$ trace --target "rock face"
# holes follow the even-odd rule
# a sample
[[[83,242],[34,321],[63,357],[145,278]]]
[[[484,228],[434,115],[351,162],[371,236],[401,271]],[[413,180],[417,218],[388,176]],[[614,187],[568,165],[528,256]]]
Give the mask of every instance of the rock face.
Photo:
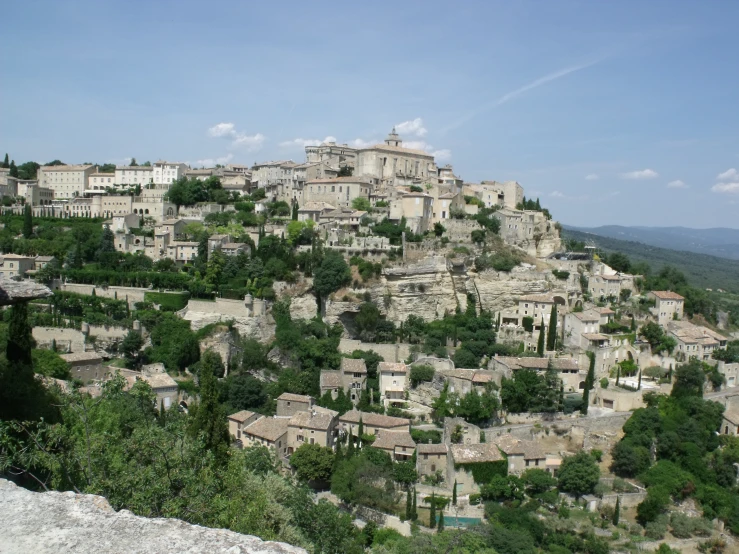
[[[15,281],[4,278],[0,278],[0,306],[11,305],[36,299],[49,297],[53,295],[52,291],[45,286],[28,280],[20,281]]]
[[[258,538],[225,530],[213,529],[192,525],[176,519],[150,519],[136,516],[125,510],[115,512],[104,497],[90,495],[80,495],[69,492],[33,493],[0,478],[0,519],[3,523],[0,535],[0,551],[4,554],[105,554],[109,553],[144,554],[184,553],[271,554],[306,553],[304,549],[277,542],[265,542]]]

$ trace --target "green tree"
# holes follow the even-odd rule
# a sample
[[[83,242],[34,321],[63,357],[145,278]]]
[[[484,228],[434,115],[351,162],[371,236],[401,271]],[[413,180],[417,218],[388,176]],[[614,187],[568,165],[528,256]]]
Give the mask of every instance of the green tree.
[[[457,504],[457,480],[454,481],[452,496],[452,504],[456,506]]]
[[[551,311],[550,316],[548,332],[547,339],[547,351],[554,351],[556,347],[557,331],[557,306],[558,305],[554,304]]]
[[[356,210],[368,212],[371,210],[371,205],[369,199],[364,197],[357,197],[352,200],[352,209]]]
[[[588,453],[584,451],[580,451],[576,455],[565,457],[562,461],[558,476],[559,489],[563,492],[569,493],[578,498],[586,494],[592,493],[598,483],[600,476],[600,470],[592,456]]]
[[[299,206],[297,202],[294,202],[292,208],[291,220],[296,221],[298,220],[299,210]]]
[[[337,175],[339,177],[351,177],[353,174],[353,168],[349,166],[344,166],[339,169],[339,171]]]
[[[32,352],[33,365],[35,373],[54,378],[68,381],[71,377],[69,366],[57,353],[51,350],[39,349],[33,349]]]
[[[435,374],[435,370],[433,366],[426,364],[420,365],[412,365],[410,372],[410,380],[413,387],[417,387],[421,382],[431,382],[433,379]]]
[[[311,444],[305,443],[296,450],[290,458],[290,464],[296,472],[298,478],[304,481],[311,481],[326,482],[330,481],[334,464],[334,451],[330,448],[321,446],[317,444]]]
[[[703,397],[703,388],[706,378],[701,362],[697,360],[691,360],[690,362],[677,366],[675,373],[675,382],[671,392],[671,396],[676,397]]]
[[[16,165],[14,160],[12,160],[9,165],[9,176],[11,177],[18,178],[19,176],[19,171]]]
[[[429,527],[433,529],[436,525],[437,521],[436,520],[436,501],[435,492],[432,491],[432,494],[430,498],[430,510],[429,523]]]
[[[23,235],[27,239],[31,237],[33,233],[33,228],[32,211],[31,206],[27,204],[24,209]]]
[[[546,326],[545,328],[543,317],[542,317],[538,339],[537,346],[537,353],[539,357],[544,357],[545,353],[545,346]]]
[[[6,152],[4,160],[1,166],[0,167],[4,168],[8,168],[10,167],[9,162],[9,156]]]
[[[446,228],[440,223],[436,221],[433,228],[434,234],[436,237],[440,237],[446,232]]]
[[[617,497],[617,502],[615,507],[613,516],[612,521],[613,526],[618,526],[620,518],[620,497]]]
[[[207,349],[202,355],[200,361],[200,371],[206,370],[217,378],[223,377],[225,373],[225,367],[219,353],[211,349]]]
[[[438,523],[437,530],[440,533],[444,531],[444,516],[443,509],[441,509],[439,513]]]
[[[316,270],[314,276],[314,288],[321,298],[327,298],[329,294],[350,283],[351,283],[351,270],[341,254],[335,251],[328,251],[325,255],[320,265]]]
[[[406,500],[405,519],[407,520],[411,520],[412,518],[412,500],[411,491],[410,487],[409,487],[406,492]]]
[[[393,477],[396,482],[404,486],[409,488],[409,486],[418,480],[418,475],[413,462],[399,462],[393,465]]]
[[[595,354],[589,351],[585,353],[588,355],[589,363],[589,367],[585,382],[585,386],[583,391],[581,411],[582,415],[587,415],[589,406],[589,394],[594,385],[595,379]]]
[[[212,366],[208,364],[201,367],[198,377],[200,388],[200,397],[190,421],[189,432],[192,437],[202,438],[206,449],[219,457],[225,456],[230,440],[225,411],[218,400],[217,380],[212,371]]]
[[[144,340],[139,332],[132,330],[130,330],[124,338],[119,347],[119,351],[125,355],[128,360],[136,360],[140,351],[144,344]]]

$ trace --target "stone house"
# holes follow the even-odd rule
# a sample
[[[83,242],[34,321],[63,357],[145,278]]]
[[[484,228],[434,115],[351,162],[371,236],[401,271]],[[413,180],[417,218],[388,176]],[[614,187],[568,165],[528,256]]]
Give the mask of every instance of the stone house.
[[[36,256],[34,262],[34,271],[38,271],[45,267],[48,264],[56,260],[55,256]]]
[[[408,431],[402,431],[380,430],[377,434],[375,440],[372,444],[372,447],[379,449],[389,454],[393,461],[407,461],[411,460],[416,448],[416,444]]]
[[[405,418],[401,418],[383,415],[370,412],[363,412],[355,410],[347,412],[339,417],[339,426],[342,432],[347,434],[351,432],[353,436],[358,436],[359,421],[362,420],[363,434],[376,435],[382,431],[410,431],[410,420]]]
[[[291,455],[297,449],[304,444],[317,444],[324,447],[333,447],[336,436],[337,417],[338,413],[328,410],[322,411],[310,410],[298,412],[289,419],[287,429],[287,455]]]
[[[395,199],[390,202],[389,220],[394,221],[399,221],[405,217],[406,223],[412,232],[419,234],[423,233],[431,228],[433,223],[433,212],[434,198],[430,195],[423,192],[408,192]]]
[[[307,202],[299,207],[298,214],[298,221],[304,222],[311,221],[318,222],[321,220],[324,213],[332,212],[336,210],[336,207],[332,204],[324,202]]]
[[[509,434],[505,434],[495,439],[495,444],[505,456],[508,464],[508,474],[521,475],[525,470],[533,468],[546,469],[546,454],[535,441],[531,441],[518,439]]]
[[[519,318],[519,325],[523,325],[523,317],[532,317],[535,331],[541,328],[542,317],[546,326],[548,326],[552,309],[556,302],[554,296],[550,294],[535,294],[533,295],[527,295],[519,297],[517,314]],[[564,299],[561,303],[564,304]]]
[[[122,186],[133,187],[137,185],[144,186],[153,183],[153,167],[149,166],[117,166],[115,170],[115,176],[114,180],[116,185]]]
[[[496,376],[492,371],[473,369],[455,369],[449,370],[445,369],[438,372],[449,382],[449,392],[464,395],[470,392],[474,389],[480,392],[484,391],[487,384],[492,382],[496,382]]]
[[[720,349],[725,349],[727,344],[728,339],[725,337],[708,328],[696,325],[686,321],[670,321],[666,324],[668,335],[673,337],[677,342],[676,357],[681,360],[687,360],[694,358],[704,361],[711,360],[713,352]]]
[[[409,180],[420,183],[437,179],[438,172],[433,155],[423,150],[418,150],[404,147],[402,141],[394,128],[383,143],[357,150],[354,174],[360,176],[368,175],[379,179],[383,187],[392,187],[409,181]]]
[[[564,343],[568,346],[578,348],[583,348],[582,337],[583,334],[594,334],[600,332],[601,320],[601,314],[595,310],[586,310],[582,312],[573,312],[565,314],[563,320]]]
[[[300,395],[289,393],[282,393],[276,400],[277,404],[276,413],[277,417],[292,417],[297,413],[310,411],[314,404],[314,400],[311,396]]]
[[[380,362],[378,365],[379,385],[381,400],[384,404],[386,408],[393,405],[404,405],[405,401],[405,393],[407,386],[408,366],[403,363]]]
[[[91,175],[97,171],[97,166],[91,165],[60,165],[58,166],[41,166],[37,173],[37,178],[39,182],[39,186],[53,190],[55,199],[71,199],[83,195],[85,191],[89,189],[89,179]]]
[[[242,442],[245,447],[262,445],[275,450],[280,458],[285,458],[288,454],[288,448],[287,439],[289,418],[285,417],[261,417],[242,429]]]
[[[370,181],[359,177],[338,177],[330,179],[318,179],[307,181],[303,189],[303,200],[305,203],[312,202],[323,202],[337,206],[338,208],[351,207],[353,200],[357,198],[365,198],[369,201],[373,186]]]
[[[722,361],[718,361],[718,371],[725,376],[726,380],[726,387],[736,387],[739,383],[739,363],[726,363]]]
[[[366,389],[367,370],[365,361],[361,359],[342,358],[340,369],[339,371],[322,370],[320,374],[320,384],[321,396],[327,392],[331,392],[332,398],[336,399],[339,389],[343,390],[351,400],[354,405],[358,404],[362,391]]]
[[[72,377],[79,380],[85,385],[95,381],[103,380],[108,374],[108,370],[103,367],[103,359],[97,352],[86,352],[78,352],[63,354],[59,355],[69,366]]]
[[[592,297],[597,299],[602,298],[604,299],[611,298],[619,299],[621,290],[628,289],[633,291],[633,276],[623,276],[619,274],[610,275],[606,274],[596,274],[589,278],[588,283]]]
[[[237,441],[241,442],[242,438],[242,433],[245,428],[262,416],[258,414],[247,410],[243,410],[228,416],[228,420],[229,434]]]
[[[475,464],[504,461],[505,459],[495,444],[489,443],[479,443],[477,444],[453,444],[449,446],[451,459],[447,466],[447,474],[446,481],[449,486],[456,481],[458,496],[479,493],[480,487],[474,480],[470,466]]]
[[[550,358],[552,359],[533,357],[506,357],[496,356],[491,359],[489,363],[489,369],[501,373],[501,377],[511,378],[514,372],[520,369],[531,369],[540,372],[545,372],[549,364],[558,372],[560,379],[562,379],[564,386],[566,392],[574,392],[583,389],[587,372],[587,368],[581,369],[577,360],[573,358]]]
[[[721,434],[735,436],[739,435],[739,411],[734,408],[727,408],[723,414],[723,418],[720,430]]]
[[[417,445],[416,467],[419,477],[432,476],[438,471],[446,478],[448,473],[449,453],[449,446],[446,444],[428,444],[422,443]]]
[[[9,279],[16,277],[23,277],[27,271],[31,271],[35,270],[35,257],[17,255],[15,254],[2,254],[0,257],[0,276]]]
[[[163,405],[165,409],[169,409],[178,403],[179,397],[179,388],[177,382],[165,372],[144,372],[140,374],[131,374],[134,372],[123,375],[127,382],[127,390],[135,384],[136,380],[143,380],[149,384],[156,395],[156,407],[158,408]]]
[[[655,307],[649,310],[656,317],[659,324],[664,326],[670,321],[677,319],[682,319],[684,307],[684,297],[671,291],[652,291],[647,294],[647,298],[655,301]]]

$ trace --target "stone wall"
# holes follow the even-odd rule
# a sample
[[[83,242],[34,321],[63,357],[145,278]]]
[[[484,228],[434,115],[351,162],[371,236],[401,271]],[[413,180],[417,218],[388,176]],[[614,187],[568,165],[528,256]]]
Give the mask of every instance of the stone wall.
[[[430,365],[437,371],[451,370],[455,369],[454,363],[451,359],[447,358],[441,358],[426,356],[421,355],[414,361],[412,365]]]
[[[0,541],[0,551],[4,554],[97,554],[101,552],[115,553],[216,552],[232,554],[304,554],[306,550],[283,543],[263,541],[257,537],[245,535],[222,529],[211,529],[186,523],[175,519],[137,517],[127,510],[115,511],[104,497],[99,496],[57,492],[35,493],[19,487],[8,481],[0,479],[0,520],[4,521]]]
[[[343,354],[350,354],[355,350],[372,350],[384,358],[385,362],[402,362],[410,356],[410,344],[400,343],[392,344],[370,343],[366,343],[358,340],[341,338],[339,346],[339,351]]]
[[[95,295],[101,297],[122,300],[128,300],[129,306],[133,309],[135,303],[144,301],[145,293],[151,290],[146,288],[110,286],[105,288],[92,285],[77,284],[69,283],[62,283],[57,286],[58,290],[79,294],[90,295],[95,291]]]
[[[41,327],[34,327],[32,330],[32,335],[40,348],[51,348],[52,341],[56,341],[57,350],[61,353],[72,352],[85,352],[85,336],[80,330],[65,328]]]

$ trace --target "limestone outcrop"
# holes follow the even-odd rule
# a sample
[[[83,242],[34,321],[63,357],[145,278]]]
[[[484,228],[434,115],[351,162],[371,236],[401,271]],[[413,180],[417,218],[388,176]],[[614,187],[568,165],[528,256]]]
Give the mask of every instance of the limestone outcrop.
[[[52,291],[46,286],[28,280],[16,281],[2,277],[0,277],[0,306],[4,306],[16,304],[36,299],[49,297],[53,295]]]
[[[0,519],[3,523],[0,535],[0,551],[4,554],[118,554],[212,553],[237,554],[294,554],[307,553],[304,549],[277,542],[266,542],[254,536],[242,535],[228,530],[212,529],[186,523],[180,520],[159,518],[153,519],[136,516],[126,510],[115,512],[106,499],[100,496],[53,492],[35,493],[19,487],[8,481],[0,479]]]

